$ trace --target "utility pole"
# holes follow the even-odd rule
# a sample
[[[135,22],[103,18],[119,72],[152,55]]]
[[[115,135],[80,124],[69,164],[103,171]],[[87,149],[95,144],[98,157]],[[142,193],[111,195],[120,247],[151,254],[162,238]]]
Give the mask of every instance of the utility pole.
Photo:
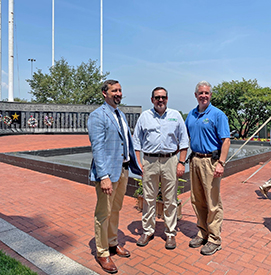
[[[8,77],[8,101],[14,102],[14,90],[13,92],[14,77],[13,72],[14,74],[14,0],[9,0],[9,17],[8,15],[9,21],[9,34],[8,32],[9,41],[8,46],[9,44],[8,55],[8,72],[9,70]]]

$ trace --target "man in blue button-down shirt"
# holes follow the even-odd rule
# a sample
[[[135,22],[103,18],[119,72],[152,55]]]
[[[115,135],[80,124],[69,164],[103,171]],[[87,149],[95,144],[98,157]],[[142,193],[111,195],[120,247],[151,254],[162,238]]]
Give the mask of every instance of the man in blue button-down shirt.
[[[168,97],[168,93],[166,89],[162,87],[156,87],[152,92],[151,101],[155,107],[142,113],[137,122],[134,132],[133,140],[137,158],[143,172],[143,190],[144,200],[143,205],[142,224],[144,232],[137,242],[137,246],[145,246],[153,237],[155,229],[155,221],[156,199],[159,189],[159,183],[161,183],[161,188],[164,204],[164,211],[165,233],[167,237],[165,248],[173,250],[176,246],[176,239],[175,241],[176,232],[175,228],[177,224],[177,177],[181,177],[185,171],[185,160],[188,146],[188,137],[185,125],[181,115],[178,111],[167,108]],[[141,164],[140,151],[143,151],[143,159]],[[180,152],[179,161],[176,154]]]

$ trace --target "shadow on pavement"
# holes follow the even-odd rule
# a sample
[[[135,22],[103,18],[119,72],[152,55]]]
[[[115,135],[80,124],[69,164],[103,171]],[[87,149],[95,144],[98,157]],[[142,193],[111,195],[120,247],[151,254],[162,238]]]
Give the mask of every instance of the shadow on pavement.
[[[71,246],[73,241],[76,241],[76,237],[72,234],[71,234],[66,230],[62,228],[56,227],[53,223],[50,227],[50,221],[45,218],[45,217],[41,215],[33,217],[17,216],[8,216],[0,213],[0,218],[8,222],[17,228],[28,234],[43,243],[46,244],[60,252],[65,250],[66,248]]]
[[[263,223],[266,228],[271,232],[271,218],[264,218],[263,217],[264,221]]]

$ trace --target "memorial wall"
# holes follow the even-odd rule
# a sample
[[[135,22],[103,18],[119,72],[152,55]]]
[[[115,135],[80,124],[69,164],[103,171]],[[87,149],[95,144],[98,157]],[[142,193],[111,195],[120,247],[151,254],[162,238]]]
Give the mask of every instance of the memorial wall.
[[[100,106],[98,105],[84,105],[62,104],[39,104],[31,103],[9,102],[1,102],[0,103],[0,135],[12,134],[41,133],[87,133],[87,122],[89,114]],[[124,112],[132,132],[138,118],[142,111],[141,106],[120,106],[119,108]]]

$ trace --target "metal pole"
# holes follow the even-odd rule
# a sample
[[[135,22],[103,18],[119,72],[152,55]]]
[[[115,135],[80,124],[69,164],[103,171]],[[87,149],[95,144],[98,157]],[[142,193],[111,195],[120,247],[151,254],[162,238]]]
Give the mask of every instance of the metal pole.
[[[103,71],[103,0],[101,0],[100,3],[100,75],[102,75]]]
[[[52,66],[54,66],[54,0],[52,0]]]
[[[13,72],[14,74],[14,0],[9,0],[9,42],[8,66],[9,70],[8,79],[8,101],[14,101],[14,95],[13,91],[14,77]]]
[[[265,165],[269,163],[271,159],[268,160],[256,171],[244,181],[242,182],[244,183],[248,181],[246,180],[248,180],[260,171]]]
[[[253,133],[241,147],[225,162],[227,163],[243,148],[251,139],[253,137],[271,120],[271,117],[269,117],[266,122]]]
[[[1,0],[0,1],[0,102],[2,99],[2,9]]]
[[[0,0],[0,102],[2,99],[2,0]]]

